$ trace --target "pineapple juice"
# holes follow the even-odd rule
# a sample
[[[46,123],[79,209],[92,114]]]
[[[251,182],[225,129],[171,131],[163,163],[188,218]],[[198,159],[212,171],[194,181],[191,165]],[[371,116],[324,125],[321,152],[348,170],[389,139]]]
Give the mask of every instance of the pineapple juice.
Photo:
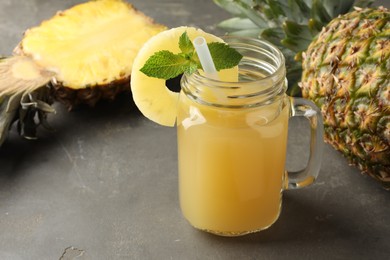
[[[178,112],[179,191],[181,208],[185,217],[194,227],[221,235],[234,236],[261,230],[266,228],[276,221],[280,212],[285,161],[289,111],[288,99],[283,97],[274,103],[253,108],[241,109],[223,108],[206,105],[192,101],[185,95],[181,95]]]

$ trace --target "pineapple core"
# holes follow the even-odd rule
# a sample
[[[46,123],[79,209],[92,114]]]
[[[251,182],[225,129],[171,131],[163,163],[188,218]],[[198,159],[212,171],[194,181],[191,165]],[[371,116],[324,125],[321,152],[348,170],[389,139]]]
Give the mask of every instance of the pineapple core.
[[[28,30],[18,49],[24,55],[29,56],[39,65],[55,73],[55,79],[64,86],[74,89],[82,89],[88,87],[108,84],[129,77],[131,72],[133,60],[141,46],[152,36],[165,29],[162,25],[156,24],[148,17],[133,8],[133,6],[120,0],[99,0],[77,5],[65,11],[57,13],[52,19],[43,22],[40,26]]]

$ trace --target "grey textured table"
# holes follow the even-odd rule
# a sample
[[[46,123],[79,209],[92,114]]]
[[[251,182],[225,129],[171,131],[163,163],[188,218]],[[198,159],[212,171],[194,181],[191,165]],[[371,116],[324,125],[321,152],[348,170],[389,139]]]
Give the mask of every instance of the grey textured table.
[[[50,121],[56,132],[41,131],[40,140],[32,142],[20,139],[13,130],[0,150],[0,259],[191,259],[390,259],[390,221],[389,192],[384,191],[381,186],[349,165],[341,155],[326,144],[320,176],[315,185],[306,189],[284,192],[283,212],[278,221],[268,230],[256,234],[235,238],[218,237],[195,230],[183,218],[178,205],[177,187],[176,132],[174,128],[161,127],[147,120],[136,110],[129,95],[123,95],[114,103],[101,103],[94,109],[82,108],[68,114],[62,105],[56,105],[57,115],[50,117]],[[65,9],[83,0],[0,0],[0,54],[8,55],[21,38],[24,30],[51,16],[58,10]],[[171,1],[133,0],[134,5],[157,21],[171,27],[182,25],[195,25],[212,32],[218,32],[214,24],[229,15],[209,1],[175,0]],[[307,138],[306,123],[295,119],[291,125],[289,144],[289,167],[298,168],[305,164]]]

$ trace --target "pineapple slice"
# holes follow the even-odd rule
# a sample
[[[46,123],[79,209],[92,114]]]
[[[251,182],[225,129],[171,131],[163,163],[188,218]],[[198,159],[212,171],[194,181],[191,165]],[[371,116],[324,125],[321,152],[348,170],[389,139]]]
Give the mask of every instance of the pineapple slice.
[[[165,26],[154,23],[151,19],[135,9],[132,5],[120,0],[98,0],[77,5],[63,12],[59,12],[52,18],[43,22],[40,26],[27,30],[23,39],[14,52],[20,56],[27,56],[40,66],[56,74],[54,78],[55,96],[71,108],[79,103],[86,103],[93,105],[102,97],[113,98],[119,90],[129,89],[128,84],[132,66],[132,62],[141,46],[152,36],[166,29]]]
[[[149,39],[140,50],[134,61],[131,75],[131,90],[135,103],[144,116],[157,123],[166,126],[174,126],[176,121],[177,106],[178,98],[178,93],[169,90],[166,86],[166,81],[162,79],[149,77],[140,71],[143,66],[150,56],[159,51],[166,50],[176,53],[180,53],[181,52],[178,44],[180,36],[185,32],[187,32],[188,37],[192,40],[198,36],[203,36],[207,42],[221,42],[222,39],[196,28],[183,26],[171,29],[160,33]]]

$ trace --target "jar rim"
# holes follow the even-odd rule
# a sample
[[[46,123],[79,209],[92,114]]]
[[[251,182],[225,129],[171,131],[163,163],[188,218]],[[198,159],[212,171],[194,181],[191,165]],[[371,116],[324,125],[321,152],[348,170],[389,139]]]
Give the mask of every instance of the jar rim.
[[[246,85],[246,84],[250,84],[264,82],[276,77],[277,78],[280,74],[279,79],[274,81],[275,83],[285,79],[286,74],[285,69],[285,58],[282,52],[273,44],[268,41],[260,39],[240,36],[226,35],[221,37],[224,41],[232,47],[237,49],[237,45],[241,45],[241,48],[250,46],[253,49],[260,49],[262,45],[268,48],[273,52],[271,54],[275,56],[279,61],[279,63],[274,71],[268,75],[261,78],[251,80],[243,81],[224,81],[208,77],[206,75],[202,75],[199,70],[196,71],[190,75],[187,72],[183,73],[187,76],[193,77],[197,80],[204,81],[206,80],[211,86],[221,87],[222,82],[224,88],[229,88],[228,86],[232,84],[235,88],[238,83]],[[228,42],[231,40],[237,40],[237,42]]]

